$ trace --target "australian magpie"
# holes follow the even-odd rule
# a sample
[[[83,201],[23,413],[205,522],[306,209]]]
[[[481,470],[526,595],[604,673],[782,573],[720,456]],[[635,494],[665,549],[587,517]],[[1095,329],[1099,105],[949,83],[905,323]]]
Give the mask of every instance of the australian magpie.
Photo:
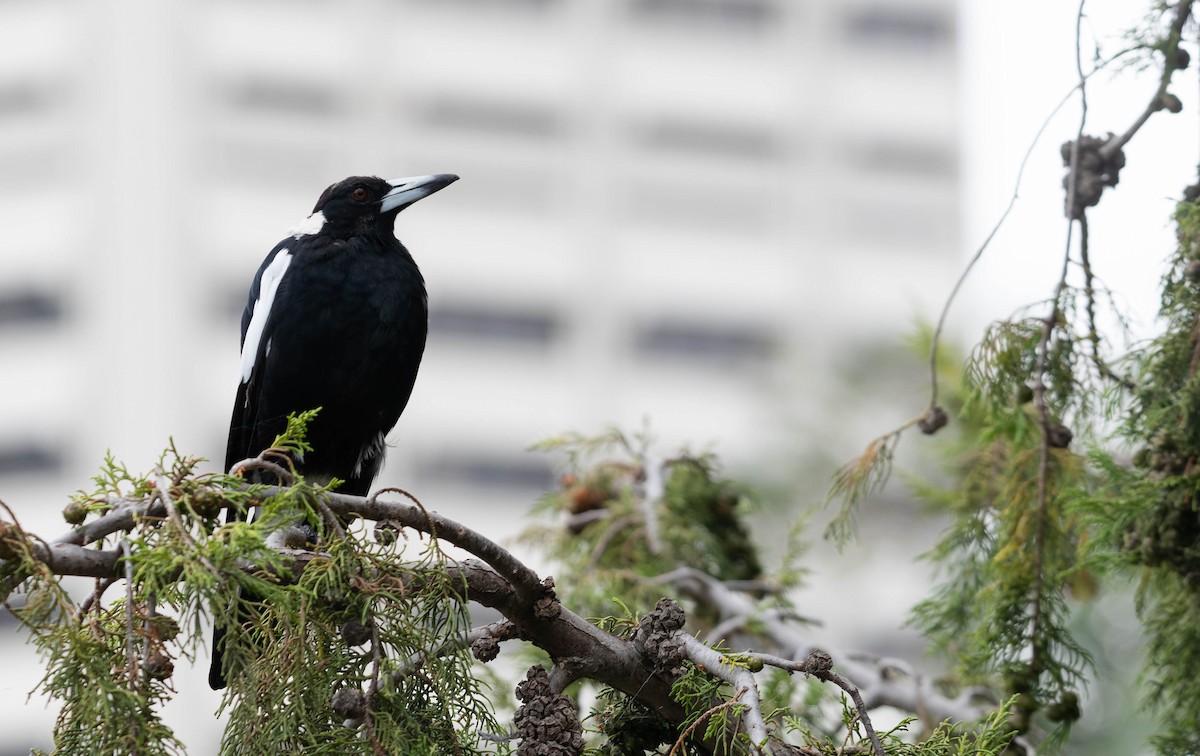
[[[343,480],[340,492],[365,495],[384,459],[385,435],[393,428],[410,398],[425,346],[428,318],[425,282],[414,260],[392,231],[400,210],[458,180],[456,175],[444,174],[391,180],[352,176],[325,189],[311,213],[271,250],[255,275],[241,322],[241,373],[227,442],[226,469],[265,450],[285,428],[288,414],[321,407],[307,431],[312,450],[293,462],[310,482],[324,483],[335,477]],[[223,631],[216,629],[209,683],[215,689],[224,688]]]

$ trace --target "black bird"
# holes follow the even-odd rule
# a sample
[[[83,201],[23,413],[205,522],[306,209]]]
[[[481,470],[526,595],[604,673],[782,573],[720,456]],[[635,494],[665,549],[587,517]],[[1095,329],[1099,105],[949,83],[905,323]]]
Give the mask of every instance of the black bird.
[[[226,469],[265,450],[285,428],[288,414],[321,407],[308,429],[309,453],[293,461],[309,482],[323,483],[335,477],[345,481],[338,491],[365,495],[384,460],[386,434],[393,428],[410,398],[426,342],[428,315],[425,282],[410,253],[393,234],[394,220],[402,209],[458,180],[456,175],[444,174],[392,180],[352,176],[325,189],[310,215],[268,254],[255,276],[241,323],[241,375],[228,436]],[[222,629],[215,631],[209,681],[214,690],[225,687]]]

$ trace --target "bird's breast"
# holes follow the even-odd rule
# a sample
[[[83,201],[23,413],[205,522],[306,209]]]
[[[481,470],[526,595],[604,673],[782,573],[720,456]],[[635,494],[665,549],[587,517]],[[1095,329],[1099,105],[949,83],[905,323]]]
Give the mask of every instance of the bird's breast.
[[[353,249],[343,249],[295,259],[280,295],[287,310],[275,330],[272,354],[296,364],[307,364],[317,374],[311,379],[323,393],[333,389],[325,383],[340,383],[339,391],[372,390],[377,384],[395,381],[412,383],[424,347],[428,321],[425,288],[416,264],[397,255],[356,255]],[[302,350],[311,354],[301,357],[295,355]]]

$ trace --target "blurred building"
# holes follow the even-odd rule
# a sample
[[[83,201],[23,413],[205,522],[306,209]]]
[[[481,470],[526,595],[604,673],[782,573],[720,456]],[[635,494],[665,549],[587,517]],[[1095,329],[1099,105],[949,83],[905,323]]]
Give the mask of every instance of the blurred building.
[[[735,469],[764,469],[795,454],[798,431],[833,419],[834,368],[850,354],[894,339],[942,297],[956,265],[959,209],[956,12],[954,0],[404,0],[345,3],[302,1],[8,0],[0,4],[0,495],[30,527],[52,536],[67,493],[85,485],[107,448],[138,470],[150,467],[171,435],[181,449],[220,461],[237,372],[237,328],[250,279],[264,255],[332,181],[354,174],[460,173],[464,180],[400,215],[396,230],[426,272],[432,309],[428,354],[381,481],[416,491],[428,505],[503,534],[553,477],[551,460],[524,451],[529,443],[564,430],[595,431],[612,422],[637,429],[645,417],[663,442],[719,451]],[[44,736],[50,715],[33,719],[22,749]],[[0,692],[22,697],[37,679],[31,672]]]

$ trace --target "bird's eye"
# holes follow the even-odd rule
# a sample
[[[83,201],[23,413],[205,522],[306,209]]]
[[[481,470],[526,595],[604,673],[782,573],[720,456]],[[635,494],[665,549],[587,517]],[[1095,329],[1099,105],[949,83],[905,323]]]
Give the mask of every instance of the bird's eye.
[[[368,192],[366,188],[362,187],[356,187],[351,193],[352,198],[359,201],[365,200],[368,196]]]

